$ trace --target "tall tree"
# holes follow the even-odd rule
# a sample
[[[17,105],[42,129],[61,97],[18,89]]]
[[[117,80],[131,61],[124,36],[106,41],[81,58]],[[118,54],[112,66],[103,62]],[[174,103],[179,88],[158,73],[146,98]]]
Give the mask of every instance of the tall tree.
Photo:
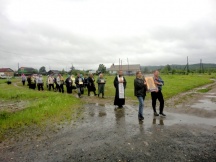
[[[46,69],[43,65],[39,70],[39,73],[46,73]]]
[[[74,71],[76,71],[74,66],[72,65],[70,68],[69,74],[76,74],[76,72]]]
[[[169,64],[165,66],[162,70],[163,73],[167,73],[171,72],[172,69],[170,65]]]
[[[143,71],[145,73],[149,73],[149,71],[148,67],[145,67]]]
[[[64,67],[61,72],[62,76],[63,75],[66,73],[64,69]]]
[[[101,73],[105,73],[106,72],[106,68],[103,64],[99,64],[98,71],[103,72]]]

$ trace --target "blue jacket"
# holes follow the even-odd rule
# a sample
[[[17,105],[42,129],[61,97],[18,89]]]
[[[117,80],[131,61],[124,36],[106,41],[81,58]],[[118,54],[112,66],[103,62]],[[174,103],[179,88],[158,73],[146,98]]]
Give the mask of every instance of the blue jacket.
[[[158,88],[158,90],[162,90],[162,86],[164,85],[164,82],[160,76],[158,79],[154,78],[154,81],[158,82],[160,84],[156,84],[156,85]]]

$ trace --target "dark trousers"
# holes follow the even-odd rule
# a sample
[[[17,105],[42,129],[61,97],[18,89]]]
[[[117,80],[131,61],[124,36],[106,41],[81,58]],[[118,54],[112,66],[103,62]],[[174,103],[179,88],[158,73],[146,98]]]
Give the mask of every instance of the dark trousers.
[[[51,86],[54,91],[54,84],[49,84],[49,92],[51,90]]]
[[[24,87],[25,84],[25,81],[22,81]]]
[[[158,99],[160,103],[160,105],[159,109],[160,113],[163,113],[164,106],[164,102],[163,95],[160,89],[158,92],[151,92],[152,103],[153,111],[156,112],[156,100]]]
[[[72,92],[72,86],[67,86],[67,93],[71,94]]]
[[[54,88],[55,90],[56,91],[54,92],[59,91],[59,85],[57,84],[55,84],[55,88]]]
[[[38,85],[38,88],[39,92],[41,88],[42,92],[44,90],[43,85],[43,83],[38,83],[37,87]]]
[[[59,92],[60,92],[64,93],[64,89],[63,84],[60,84],[59,87]]]
[[[31,89],[35,89],[36,88],[36,84],[32,84],[32,82],[29,87]]]
[[[90,96],[90,92],[92,91],[96,97],[97,94],[96,93],[96,90],[93,91],[88,89],[88,96]]]

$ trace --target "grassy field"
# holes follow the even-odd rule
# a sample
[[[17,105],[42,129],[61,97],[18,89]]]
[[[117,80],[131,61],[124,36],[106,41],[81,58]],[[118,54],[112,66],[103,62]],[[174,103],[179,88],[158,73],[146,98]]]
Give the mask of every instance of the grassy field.
[[[81,107],[84,102],[84,99],[80,100],[73,95],[63,94],[56,92],[49,92],[45,86],[45,91],[41,92],[35,90],[31,90],[26,86],[21,86],[21,79],[12,79],[12,85],[8,85],[4,82],[7,80],[0,80],[0,108],[2,107],[1,103],[10,103],[24,102],[24,109],[17,111],[9,111],[0,109],[0,141],[8,130],[25,127],[34,124],[39,125],[43,125],[46,121],[50,121],[54,123],[64,120],[71,120],[74,112],[81,111],[80,107]],[[179,93],[184,92],[199,86],[207,84],[213,82],[210,78],[216,78],[216,74],[208,75],[195,75],[165,75],[161,76],[165,82],[163,89],[164,98],[167,99]],[[137,100],[134,96],[134,88],[133,83],[135,76],[126,76],[127,84],[126,93],[126,97],[133,100]],[[105,89],[105,97],[114,97],[115,91],[113,84],[114,76],[105,76],[107,83]],[[147,94],[147,99],[150,99],[150,94]],[[13,85],[15,82],[17,86]]]
[[[184,92],[194,88],[197,87],[213,82],[213,81],[209,79],[214,78],[216,78],[216,75],[199,75],[193,74],[195,75],[163,75],[161,76],[165,83],[165,84],[163,87],[163,94],[165,99],[167,99],[182,92]],[[128,97],[134,99],[135,99],[134,94],[134,76],[129,76],[131,77],[126,76],[127,83],[126,92],[126,97]],[[113,83],[114,77],[112,76],[107,76],[107,82],[105,90],[105,95],[108,96],[114,96],[115,92],[115,90],[113,87]],[[150,99],[150,93],[147,93],[147,99]]]
[[[42,92],[35,90],[30,90],[26,85],[25,87],[19,86],[17,87],[13,85],[7,85],[4,80],[0,80],[0,107],[2,103],[15,103],[23,102],[25,108],[19,111],[12,112],[5,110],[0,110],[0,140],[7,130],[12,129],[25,127],[33,124],[40,125],[44,125],[48,120],[53,123],[68,119],[72,119],[72,114],[79,109],[80,105],[82,105],[81,101],[75,97],[70,95],[51,92],[46,91]],[[12,83],[18,81],[13,79]],[[17,84],[21,86],[21,83]]]

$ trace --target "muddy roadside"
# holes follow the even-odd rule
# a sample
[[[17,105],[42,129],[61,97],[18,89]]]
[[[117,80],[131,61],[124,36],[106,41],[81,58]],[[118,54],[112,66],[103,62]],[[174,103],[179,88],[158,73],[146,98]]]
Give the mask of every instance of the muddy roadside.
[[[137,102],[133,101],[128,102],[123,109],[115,109],[112,98],[100,99],[94,96],[83,98],[83,100],[87,100],[87,104],[82,109],[83,114],[74,121],[63,123],[55,127],[55,129],[39,130],[31,128],[21,133],[13,138],[0,143],[0,161],[57,161],[147,161],[215,161],[216,157],[216,112],[215,107],[216,85],[212,84],[209,91],[205,93],[200,93],[195,90],[176,96],[168,101],[167,100],[165,109],[166,117],[154,117],[152,113],[151,104],[150,100],[145,102],[144,118],[143,122],[138,121],[137,117],[138,109]]]

